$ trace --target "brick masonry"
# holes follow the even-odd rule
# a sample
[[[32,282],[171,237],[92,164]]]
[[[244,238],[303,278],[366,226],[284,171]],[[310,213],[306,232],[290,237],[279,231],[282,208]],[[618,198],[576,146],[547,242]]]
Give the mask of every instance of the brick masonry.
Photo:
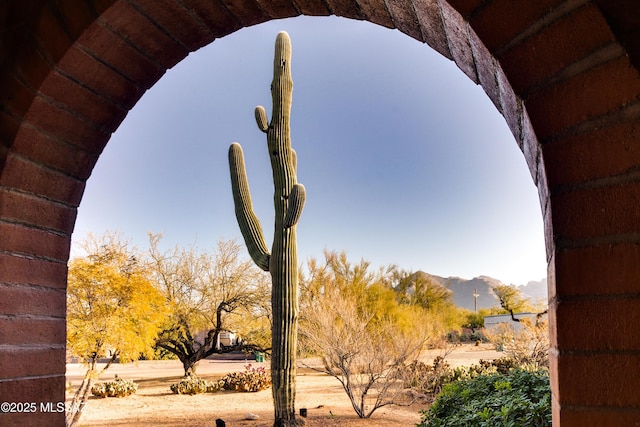
[[[66,274],[70,237],[86,180],[111,134],[148,88],[193,50],[244,27],[282,17],[335,15],[364,20],[398,30],[423,42],[457,64],[472,81],[480,84],[506,121],[524,155],[539,192],[547,247],[552,353],[551,361],[554,426],[603,426],[640,425],[640,377],[637,369],[640,353],[640,213],[640,125],[640,11],[635,0],[404,0],[393,1],[315,0],[163,0],[79,0],[74,2],[36,0],[28,2],[6,2],[0,5],[0,151],[0,394],[21,401],[61,401],[64,397],[64,322]],[[36,417],[0,415],[1,425],[63,425],[61,414],[40,414]]]

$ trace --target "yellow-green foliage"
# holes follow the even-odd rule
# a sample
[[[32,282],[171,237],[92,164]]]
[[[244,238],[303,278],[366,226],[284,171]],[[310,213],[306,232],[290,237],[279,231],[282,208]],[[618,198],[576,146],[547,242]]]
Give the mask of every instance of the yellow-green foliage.
[[[438,294],[437,303],[428,308],[417,299],[406,299],[407,292],[400,292],[397,287],[398,278],[408,276],[393,267],[380,270],[373,270],[369,263],[363,260],[353,263],[349,261],[345,252],[325,252],[322,264],[313,258],[307,262],[307,275],[302,279],[301,298],[302,316],[306,319],[305,312],[307,307],[315,305],[330,294],[338,298],[354,301],[358,311],[370,317],[370,329],[391,324],[397,330],[410,333],[418,327],[428,329],[428,335],[432,337],[445,334],[447,330],[459,328],[464,319],[459,310],[447,300],[447,295]],[[421,296],[426,292],[419,292]]]
[[[147,278],[145,267],[138,262],[140,258],[114,235],[106,235],[89,245],[90,253],[83,257],[73,259],[69,264],[67,295],[67,336],[68,348],[75,355],[85,358],[91,357],[94,353],[98,357],[104,357],[116,353],[121,361],[137,360],[141,354],[151,358],[153,354],[152,347],[160,325],[165,317],[164,308],[164,299]]]

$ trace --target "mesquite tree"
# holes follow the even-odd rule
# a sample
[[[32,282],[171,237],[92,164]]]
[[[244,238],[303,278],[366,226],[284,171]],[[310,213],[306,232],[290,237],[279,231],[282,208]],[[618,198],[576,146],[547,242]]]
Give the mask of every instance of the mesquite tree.
[[[271,86],[272,102],[272,115],[270,124],[263,106],[256,107],[255,116],[259,129],[266,133],[268,150],[271,162],[274,186],[275,227],[271,253],[267,248],[260,223],[253,210],[241,146],[234,142],[229,149],[230,171],[236,216],[250,255],[258,266],[272,275],[272,351],[271,370],[275,417],[275,426],[293,426],[303,424],[303,420],[295,420],[295,390],[298,302],[298,270],[296,228],[305,200],[305,187],[297,182],[296,172],[297,164],[295,151],[291,148],[290,133],[290,115],[293,85],[291,77],[291,44],[287,32],[280,32],[276,37],[274,60],[274,74]]]

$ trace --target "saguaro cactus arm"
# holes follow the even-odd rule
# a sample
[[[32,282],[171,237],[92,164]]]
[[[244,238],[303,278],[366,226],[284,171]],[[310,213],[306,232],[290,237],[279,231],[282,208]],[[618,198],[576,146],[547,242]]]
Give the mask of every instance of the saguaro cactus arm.
[[[268,131],[268,127],[269,125],[267,115],[265,110],[263,106],[257,106],[255,109],[255,116],[258,127],[261,131],[265,133]]]
[[[289,228],[297,224],[303,209],[306,198],[306,192],[305,187],[301,184],[295,184],[293,187],[289,197],[287,210],[284,222],[284,228]]]
[[[270,254],[266,244],[260,222],[253,209],[249,186],[245,168],[243,151],[239,143],[233,143],[229,149],[229,159],[232,190],[234,201],[236,217],[249,253],[256,265],[265,271],[269,271],[269,264]]]

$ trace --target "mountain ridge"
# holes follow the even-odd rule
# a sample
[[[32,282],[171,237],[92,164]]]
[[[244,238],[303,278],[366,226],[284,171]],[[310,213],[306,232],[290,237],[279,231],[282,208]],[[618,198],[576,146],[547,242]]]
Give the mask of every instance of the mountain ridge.
[[[493,290],[497,286],[501,286],[505,284],[498,279],[483,275],[470,279],[466,279],[454,276],[444,277],[430,274],[423,271],[418,271],[413,274],[423,280],[430,280],[446,288],[451,292],[453,301],[456,306],[467,309],[472,310],[476,309],[476,304],[474,293],[477,290],[477,309],[490,308],[500,306],[499,300]],[[545,278],[540,281],[529,281],[526,285],[514,286],[527,299],[533,304],[539,303],[541,300],[546,301],[547,297],[547,282]]]

